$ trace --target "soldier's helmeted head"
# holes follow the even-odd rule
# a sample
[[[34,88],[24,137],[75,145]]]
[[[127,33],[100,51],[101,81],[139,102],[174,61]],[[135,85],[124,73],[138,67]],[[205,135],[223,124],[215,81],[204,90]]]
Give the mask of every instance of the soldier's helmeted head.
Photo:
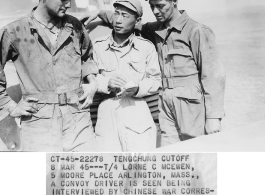
[[[143,15],[143,11],[142,6],[139,0],[117,0],[114,4],[115,9],[114,16],[114,29],[115,33],[120,34],[126,34],[130,33],[134,30],[135,26],[136,25],[140,24],[142,15]]]

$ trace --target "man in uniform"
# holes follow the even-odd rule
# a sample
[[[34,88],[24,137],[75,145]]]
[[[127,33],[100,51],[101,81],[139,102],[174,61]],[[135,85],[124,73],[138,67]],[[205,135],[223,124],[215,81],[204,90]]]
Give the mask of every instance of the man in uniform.
[[[215,37],[213,31],[207,26],[197,23],[189,17],[186,11],[178,11],[178,0],[149,0],[150,6],[157,20],[156,22],[148,23],[137,27],[141,32],[143,37],[148,39],[155,44],[159,59],[160,66],[162,73],[163,90],[160,94],[159,105],[160,112],[159,119],[162,134],[161,145],[163,146],[196,137],[202,135],[215,133],[221,131],[221,120],[224,115],[224,101],[225,75],[223,67],[215,41]],[[113,24],[113,13],[109,11],[94,11],[96,12],[90,13],[81,20],[89,22],[98,16],[107,23]]]
[[[136,36],[134,32],[135,25],[140,23],[142,14],[142,7],[139,0],[119,0],[114,3],[115,9],[114,18],[114,31],[110,35],[97,39],[94,44],[94,59],[98,66],[100,73],[97,77],[98,85],[98,91],[104,94],[104,101],[99,105],[98,112],[98,118],[95,130],[99,151],[150,151],[156,148],[156,127],[146,101],[141,97],[157,93],[161,86],[161,73],[159,69],[158,57],[155,48],[153,44],[147,40]]]
[[[21,133],[22,150],[27,151],[95,151],[95,138],[89,111],[87,108],[92,101],[94,94],[97,89],[97,84],[95,80],[95,75],[98,71],[92,60],[92,45],[87,33],[83,26],[76,18],[65,14],[66,10],[71,7],[70,0],[40,0],[39,4],[30,14],[15,21],[9,24],[2,29],[0,35],[1,39],[0,70],[0,102],[1,118],[9,115],[12,117],[21,117],[21,124],[22,128]],[[17,104],[6,94],[6,81],[4,71],[4,66],[8,60],[13,60],[18,76],[22,93],[22,100]]]

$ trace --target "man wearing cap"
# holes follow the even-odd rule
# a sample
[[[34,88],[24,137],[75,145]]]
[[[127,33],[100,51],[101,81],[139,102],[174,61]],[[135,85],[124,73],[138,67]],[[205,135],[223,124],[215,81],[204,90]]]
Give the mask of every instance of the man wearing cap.
[[[135,26],[141,22],[142,10],[141,3],[137,0],[119,0],[114,4],[115,12],[113,17],[114,31],[110,35],[97,39],[94,44],[94,59],[98,66],[100,73],[97,77],[98,85],[98,92],[103,93],[104,101],[99,105],[97,122],[95,130],[99,151],[150,151],[156,148],[156,127],[149,109],[145,100],[141,97],[157,93],[161,85],[161,73],[159,68],[158,57],[154,45],[149,41],[135,35],[134,30]]]
[[[186,11],[178,11],[178,0],[149,0],[150,6],[157,20],[156,22],[148,23],[137,26],[143,37],[148,39],[155,44],[159,59],[160,66],[162,74],[163,89],[160,94],[159,105],[160,112],[159,119],[162,134],[161,141],[162,146],[175,143],[202,135],[219,132],[221,128],[221,120],[224,115],[224,103],[225,75],[223,67],[215,41],[215,37],[213,31],[207,26],[197,23],[189,17]],[[113,25],[113,13],[109,11],[95,11],[82,18],[83,23],[88,19],[87,23],[98,16],[103,20],[108,23]]]
[[[21,124],[22,128],[21,133],[22,150],[27,151],[95,151],[95,137],[88,107],[92,100],[97,87],[94,74],[98,74],[98,70],[92,59],[92,45],[87,33],[83,26],[76,18],[65,14],[66,10],[70,7],[70,0],[63,1],[59,0],[40,0],[38,6],[32,10],[30,14],[15,21],[9,24],[2,29],[0,35],[1,39],[0,70],[0,103],[1,117],[9,116],[21,118]],[[4,66],[8,60],[13,60],[18,76],[23,96],[21,101],[17,104],[6,94],[6,81],[4,71]]]

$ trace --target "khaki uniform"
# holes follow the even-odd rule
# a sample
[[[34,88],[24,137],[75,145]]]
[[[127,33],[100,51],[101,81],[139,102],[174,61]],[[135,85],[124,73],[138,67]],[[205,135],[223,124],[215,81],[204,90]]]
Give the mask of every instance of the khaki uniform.
[[[0,58],[0,106],[1,114],[0,118],[3,118],[11,112],[10,108],[17,104],[6,94],[6,81],[4,71],[4,65],[9,60],[13,61],[17,72],[23,97],[36,97],[39,101],[37,104],[39,111],[30,117],[23,116],[21,119],[22,127],[21,134],[22,150],[31,151],[95,151],[95,137],[90,116],[89,109],[80,111],[78,107],[79,103],[78,97],[82,92],[81,86],[83,78],[90,74],[98,74],[97,68],[91,60],[92,54],[92,45],[87,33],[80,22],[72,16],[66,15],[59,21],[62,23],[62,29],[59,33],[58,39],[56,44],[52,45],[44,30],[32,14],[19,19],[4,27],[0,32],[1,42],[0,46],[2,51]]]
[[[155,149],[156,145],[156,127],[147,104],[142,98],[144,96],[153,94],[157,92],[161,86],[161,74],[155,49],[152,43],[140,37],[138,37],[133,34],[125,41],[123,45],[118,47],[113,40],[112,35],[100,38],[94,42],[94,59],[96,62],[101,73],[97,77],[99,85],[99,92],[110,95],[105,95],[105,99],[99,106],[97,123],[95,128],[95,132],[97,136],[98,148],[102,151],[149,151]],[[112,97],[108,88],[108,83],[111,77],[116,74],[119,74],[126,78],[127,82],[132,81],[137,84],[139,84],[139,90],[135,97],[126,97],[118,98]]]
[[[224,103],[225,75],[223,67],[215,41],[215,36],[212,30],[208,27],[198,23],[191,19],[185,11],[179,11],[183,14],[172,26],[172,28],[167,28],[163,23],[157,22],[147,23],[143,25],[139,26],[142,36],[155,44],[158,54],[159,62],[162,74],[163,89],[160,94],[159,105],[160,112],[159,121],[162,133],[162,146],[191,138],[205,134],[205,121],[209,118],[222,118],[224,115]],[[113,13],[109,11],[101,11],[100,16],[106,23],[113,24]]]

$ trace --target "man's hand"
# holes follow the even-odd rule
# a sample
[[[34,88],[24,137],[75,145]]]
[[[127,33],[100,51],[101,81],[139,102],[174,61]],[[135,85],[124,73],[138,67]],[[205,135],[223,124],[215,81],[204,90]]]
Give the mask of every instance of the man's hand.
[[[24,100],[22,99],[17,105],[10,113],[10,116],[15,118],[17,117],[26,116],[30,116],[34,113],[38,112],[37,104],[36,104],[38,101],[38,99],[32,97],[28,97]]]
[[[87,13],[79,19],[84,25],[90,24],[89,23],[97,18],[100,11],[101,10],[94,10],[96,11],[89,12]]]
[[[111,90],[121,89],[121,90],[125,87],[126,83],[126,79],[119,75],[115,75],[111,77],[109,81],[108,86]]]
[[[216,133],[221,131],[221,120],[217,118],[218,119],[206,119],[205,129],[207,134],[211,134]]]
[[[85,109],[92,104],[93,100],[93,98],[97,90],[97,85],[94,81],[93,83],[87,84],[82,84],[83,91],[84,91],[83,95],[79,98],[79,101],[81,101],[85,100],[83,104],[78,108],[81,109]]]
[[[91,105],[93,101],[93,98],[96,92],[98,87],[98,83],[96,82],[95,77],[94,75],[90,75],[86,77],[87,80],[89,84],[82,84],[82,87],[84,92],[82,96],[80,98],[79,96],[79,101],[84,101],[84,103],[78,108],[80,109],[84,109]]]
[[[129,82],[128,81],[124,87],[124,90],[119,93],[118,96],[123,97],[128,96],[126,97],[131,97],[135,95],[136,95],[136,94],[139,90],[139,85],[136,84],[132,81]]]

